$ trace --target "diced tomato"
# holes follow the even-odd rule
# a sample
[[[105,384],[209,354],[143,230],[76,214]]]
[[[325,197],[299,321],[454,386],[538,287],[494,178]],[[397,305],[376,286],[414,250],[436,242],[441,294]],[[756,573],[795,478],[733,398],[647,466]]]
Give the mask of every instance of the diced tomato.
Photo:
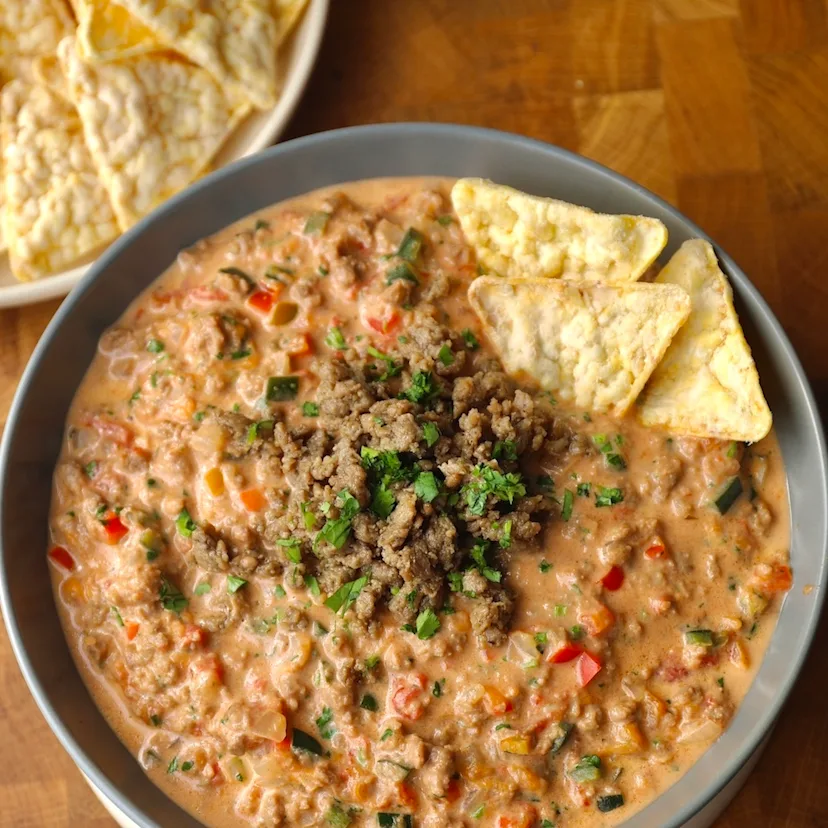
[[[597,609],[591,612],[584,613],[579,616],[579,620],[586,628],[588,633],[593,636],[597,636],[609,629],[615,623],[615,617],[611,610],[603,604],[599,604]]]
[[[427,677],[423,674],[415,672],[403,675],[399,674],[392,676],[389,692],[392,706],[396,712],[404,718],[411,720],[417,720],[423,715],[426,698],[424,698],[427,684]]]
[[[756,583],[760,592],[767,595],[782,592],[786,592],[791,589],[793,582],[792,572],[789,566],[780,564],[774,564],[770,573],[758,575],[756,579]]]
[[[505,697],[503,693],[497,688],[493,686],[487,685],[484,687],[485,693],[485,705],[487,710],[490,715],[502,715],[506,713],[511,712],[514,708],[513,702]]]
[[[661,664],[657,669],[657,674],[666,681],[671,683],[686,678],[690,672],[675,653],[669,653],[663,660]]]
[[[104,520],[103,524],[106,535],[107,544],[117,544],[129,531],[116,514]]]
[[[68,571],[72,571],[75,566],[75,561],[69,552],[64,547],[56,546],[49,551],[49,557],[56,563]]]
[[[291,750],[292,738],[292,733],[289,723],[286,727],[286,733],[284,738],[279,742],[275,743],[276,748],[280,750],[287,751]]]
[[[130,641],[134,640],[137,635],[139,630],[140,624],[136,622],[128,622],[125,626],[126,637]]]
[[[651,539],[650,543],[644,552],[645,557],[652,559],[660,558],[666,556],[667,552],[666,545],[660,536],[656,536]]]
[[[248,304],[256,310],[265,314],[270,312],[278,297],[278,293],[269,289],[258,289],[251,294],[248,299]]]
[[[267,505],[267,501],[261,491],[257,488],[252,488],[240,492],[240,499],[245,507],[249,511],[256,512],[260,511]]]
[[[623,569],[619,566],[613,565],[610,569],[600,580],[603,587],[609,591],[617,591],[623,585],[625,577]]]
[[[380,319],[372,317],[367,318],[367,324],[375,331],[383,335],[387,335],[392,332],[399,324],[401,320],[401,316],[398,312],[394,311],[385,319]]]
[[[599,659],[588,652],[583,652],[579,657],[575,667],[576,677],[580,686],[584,687],[590,683],[600,671],[603,668]]]
[[[412,785],[404,781],[399,783],[398,784],[398,800],[402,806],[410,810],[415,810],[418,804],[416,792]]]
[[[583,653],[583,648],[570,643],[566,643],[554,652],[550,652],[547,658],[548,662],[557,664],[566,663],[575,659]]]

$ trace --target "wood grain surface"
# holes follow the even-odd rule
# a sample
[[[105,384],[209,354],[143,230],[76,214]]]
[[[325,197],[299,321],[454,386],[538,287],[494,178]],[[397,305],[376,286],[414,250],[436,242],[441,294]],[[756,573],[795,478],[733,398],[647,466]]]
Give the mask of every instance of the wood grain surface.
[[[828,6],[827,0],[334,0],[322,56],[287,137],[354,124],[414,120],[478,124],[518,132],[580,152],[632,178],[678,206],[733,255],[768,300],[793,341],[813,383],[825,415],[828,402],[828,327],[823,316],[828,308]],[[828,672],[828,627],[823,622],[809,660],[765,752],[748,783],[716,827],[812,828],[828,825],[828,713],[823,685]],[[113,825],[41,718],[19,674],[4,634],[0,636],[0,730],[7,759],[0,781],[0,827],[53,828],[75,825],[97,828]],[[27,358],[58,303],[0,312],[0,428]]]

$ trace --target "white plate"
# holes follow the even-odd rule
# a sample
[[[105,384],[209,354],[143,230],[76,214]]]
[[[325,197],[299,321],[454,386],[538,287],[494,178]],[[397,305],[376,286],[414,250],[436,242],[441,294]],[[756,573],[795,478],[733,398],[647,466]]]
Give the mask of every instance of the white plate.
[[[301,20],[291,38],[286,50],[280,57],[280,68],[283,73],[284,81],[281,97],[272,109],[254,113],[236,130],[213,162],[213,170],[261,150],[273,143],[283,132],[307,84],[320,47],[328,12],[329,0],[310,0]],[[0,253],[0,308],[24,305],[64,296],[76,285],[91,264],[91,260],[68,271],[35,281],[23,283],[16,281],[11,273],[7,256]]]

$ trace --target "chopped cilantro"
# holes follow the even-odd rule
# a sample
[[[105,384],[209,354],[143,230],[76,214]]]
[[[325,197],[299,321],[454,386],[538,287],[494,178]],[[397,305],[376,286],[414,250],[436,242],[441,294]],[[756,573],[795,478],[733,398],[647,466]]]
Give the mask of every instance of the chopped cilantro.
[[[222,273],[236,276],[244,280],[249,286],[255,286],[255,282],[251,276],[239,268],[232,266],[219,268],[219,272]]]
[[[510,461],[517,461],[517,444],[513,441],[497,441],[494,446],[492,456],[494,459]]]
[[[92,478],[96,473],[98,466],[97,461],[91,461],[85,465],[84,469],[87,477]]]
[[[382,382],[386,381],[391,378],[399,375],[402,370],[402,366],[396,363],[393,358],[381,352],[372,346],[367,347],[367,353],[374,358],[384,361],[386,365],[385,369],[378,379]]]
[[[304,577],[304,581],[307,588],[314,597],[321,597],[321,590],[317,578],[307,573]]]
[[[578,496],[583,497],[589,497],[591,493],[591,483],[588,482],[578,483],[576,491]]]
[[[540,561],[539,565],[539,569],[541,573],[546,573],[552,568],[552,564],[550,564],[545,558]]]
[[[116,622],[120,627],[124,627],[124,622],[122,617],[117,607],[111,606],[111,610],[115,618]]]
[[[374,514],[383,519],[387,519],[393,511],[396,505],[396,498],[393,492],[387,486],[386,481],[382,481],[375,486],[372,495],[370,509]]]
[[[480,540],[475,543],[470,552],[470,556],[481,573],[488,580],[496,583],[500,583],[502,578],[502,573],[488,565],[486,558],[486,554],[489,548],[489,542],[485,540]]]
[[[160,340],[155,338],[152,338],[147,342],[146,349],[148,352],[157,354],[163,352],[165,349],[164,343]]]
[[[246,436],[246,445],[252,445],[261,432],[268,431],[272,431],[274,424],[274,420],[270,419],[251,423],[251,424],[248,428]]]
[[[451,225],[453,222],[453,216],[446,214],[437,217],[437,221],[441,226],[445,227]]]
[[[176,519],[176,526],[179,533],[184,537],[189,538],[197,528],[197,524],[193,520],[186,508],[183,508]]]
[[[432,422],[424,422],[422,425],[423,436],[428,447],[433,447],[440,438],[440,431],[437,425]]]
[[[164,609],[180,614],[183,610],[187,608],[189,601],[179,590],[174,584],[165,577],[162,577],[159,593],[159,598]]]
[[[438,352],[438,358],[443,365],[447,367],[451,365],[455,362],[455,358],[451,348],[447,345],[443,345]]]
[[[465,500],[469,513],[476,515],[482,515],[486,512],[489,496],[493,497],[497,501],[503,501],[512,505],[517,497],[522,497],[527,493],[520,474],[516,473],[504,474],[482,463],[473,470],[473,480],[462,487],[461,492]]]
[[[414,403],[419,403],[423,405],[427,405],[439,394],[440,390],[439,384],[435,380],[431,372],[422,371],[418,371],[411,377],[411,385],[399,395],[404,398]]]
[[[330,609],[335,612],[342,610],[343,615],[353,603],[354,603],[369,579],[368,575],[364,575],[353,581],[347,583],[342,586],[325,600],[324,604]]]
[[[345,350],[348,346],[340,328],[336,327],[332,327],[328,332],[324,340],[326,345],[335,350]]]
[[[248,348],[243,347],[231,353],[231,360],[237,361],[245,358],[251,355],[252,351]]]
[[[479,347],[479,342],[474,334],[469,328],[462,330],[461,334],[468,349],[471,350],[477,350]]]
[[[601,486],[596,494],[595,499],[595,505],[598,507],[603,507],[615,505],[623,501],[624,497],[623,491],[619,488],[609,488]]]
[[[383,742],[392,737],[394,733],[393,729],[388,728],[381,734],[380,738],[380,742]]]
[[[433,472],[420,472],[414,482],[414,491],[416,495],[426,503],[430,503],[438,497],[440,492],[440,485]]]
[[[274,596],[278,599],[284,598],[286,596],[286,592],[281,585],[276,585],[273,590]]]
[[[197,585],[194,590],[194,594],[199,596],[203,596],[211,591],[211,585],[206,582],[202,582]]]
[[[248,581],[235,575],[229,575],[227,578],[227,594],[234,594],[247,585]]]
[[[342,548],[351,535],[353,517],[360,511],[359,503],[347,489],[343,489],[337,496],[337,500],[341,502],[339,518],[334,519],[328,518],[325,524],[318,534],[314,543],[318,543],[319,539],[323,539],[337,549]]]
[[[503,530],[500,538],[498,542],[501,548],[506,549],[510,547],[512,542],[512,537],[511,533],[513,524],[512,520],[506,520],[503,525]]]
[[[416,620],[416,631],[417,637],[421,640],[426,640],[434,636],[440,628],[441,624],[435,612],[431,609],[427,608],[419,614]]]
[[[320,412],[319,405],[314,402],[306,401],[302,403],[302,412],[305,417],[314,417],[318,416]]]
[[[333,723],[333,712],[330,707],[324,706],[321,714],[315,721],[315,722],[322,738],[330,740],[337,731]]]
[[[301,562],[302,558],[299,540],[292,538],[281,538],[276,541],[277,545],[283,548],[286,556],[290,561],[297,564]]]

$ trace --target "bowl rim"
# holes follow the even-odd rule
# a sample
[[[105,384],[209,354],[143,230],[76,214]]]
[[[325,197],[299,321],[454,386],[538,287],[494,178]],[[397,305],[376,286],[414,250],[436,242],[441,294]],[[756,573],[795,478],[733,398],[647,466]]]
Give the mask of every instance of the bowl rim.
[[[125,248],[138,241],[148,226],[156,223],[216,182],[275,157],[305,149],[332,144],[354,137],[393,139],[416,136],[426,141],[444,136],[486,139],[552,155],[569,165],[599,175],[617,187],[637,193],[654,202],[671,217],[692,230],[696,237],[711,241],[724,270],[751,299],[778,341],[806,403],[806,415],[815,426],[816,444],[813,448],[819,465],[822,511],[828,510],[828,456],[824,429],[809,380],[787,335],[762,295],[732,258],[722,251],[704,231],[662,198],[633,181],[599,163],[547,142],[495,129],[458,124],[417,122],[403,122],[347,127],[304,136],[271,147],[262,152],[241,159],[206,176],[165,202],[115,241],[89,269],[75,289],[56,312],[39,341],[23,373],[10,408],[0,448],[0,495],[5,488],[11,450],[11,440],[27,393],[52,338],[83,297]],[[84,775],[119,810],[143,828],[157,828],[157,824],[110,782],[75,739],[50,702],[24,647],[6,576],[2,544],[3,500],[0,496],[0,604],[11,646],[30,692],[54,734]],[[810,650],[825,602],[826,584],[822,578],[815,585],[814,607],[797,652],[789,665],[773,699],[753,723],[739,748],[731,753],[716,784],[700,788],[661,828],[680,828],[723,791],[770,732],[799,675]],[[822,542],[820,571],[824,573],[828,556],[828,535]],[[682,780],[677,781],[630,818],[638,817]]]
[[[224,169],[239,160],[260,152],[277,140],[285,131],[309,83],[321,49],[329,13],[330,0],[309,0],[308,7],[304,9],[300,19],[288,36],[290,49],[295,49],[300,39],[302,48],[298,53],[275,105],[268,110],[251,113],[251,116],[264,115],[264,119],[254,136],[247,141],[244,150],[234,159],[219,168]],[[104,255],[103,251],[90,262],[76,265],[56,274],[36,280],[0,286],[0,308],[22,307],[66,296],[84,277]],[[212,165],[244,129],[246,117],[226,139],[211,162]]]

